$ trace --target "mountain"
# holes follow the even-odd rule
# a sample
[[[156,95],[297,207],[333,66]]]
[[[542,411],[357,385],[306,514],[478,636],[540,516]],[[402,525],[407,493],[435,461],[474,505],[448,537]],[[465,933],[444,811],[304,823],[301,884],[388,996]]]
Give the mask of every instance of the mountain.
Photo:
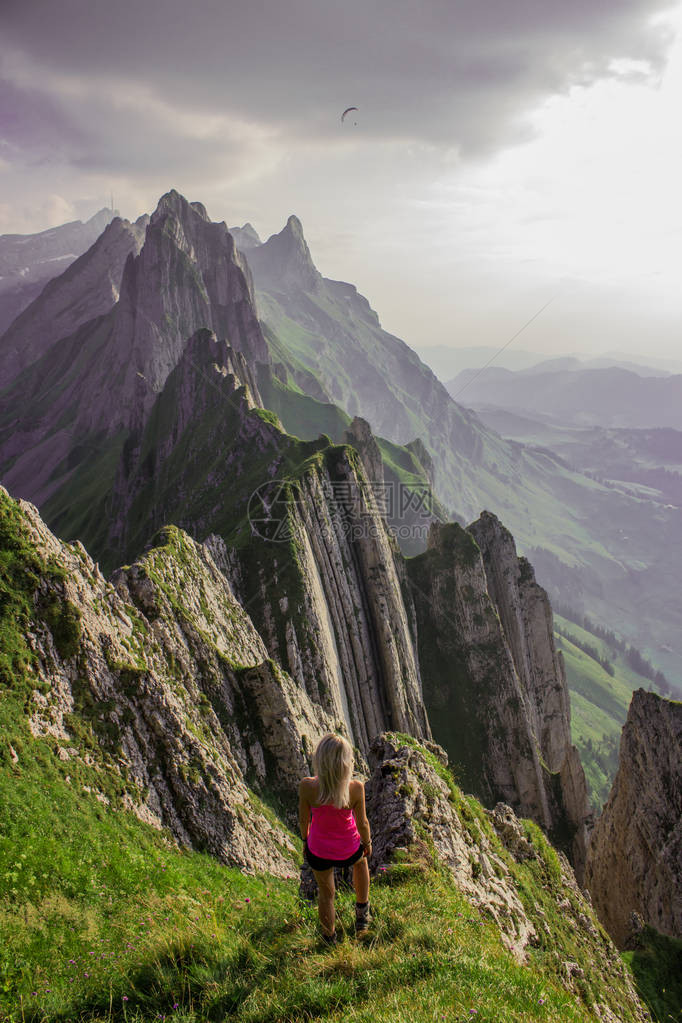
[[[224,224],[210,224],[200,204],[191,205],[173,191],[161,200],[146,229],[144,244],[137,255],[130,251],[125,262],[118,300],[108,312],[82,323],[73,333],[56,341],[0,394],[0,458],[4,483],[14,492],[41,504],[69,480],[79,466],[90,466],[92,453],[121,447],[129,431],[139,431],[168,376],[177,363],[188,338],[200,327],[214,328],[230,341],[235,351],[246,352],[254,363],[269,356],[252,307],[249,275]],[[49,315],[49,296],[42,295],[25,314],[31,324]],[[11,335],[0,339],[0,352],[10,354],[18,339]],[[99,253],[90,250],[87,266]],[[61,280],[51,287],[64,289]]]
[[[473,412],[454,401],[434,374],[406,344],[382,330],[376,313],[351,284],[326,279],[317,272],[296,218],[290,218],[283,230],[244,254],[253,271],[259,317],[278,380],[324,403],[337,403],[349,414],[367,419],[374,433],[402,446],[418,438],[433,460],[433,490],[452,518],[469,523],[487,508],[506,523],[522,553],[528,556],[553,601],[570,599],[576,609],[627,638],[670,675],[679,676],[682,663],[680,616],[668,595],[682,558],[682,533],[676,509],[652,507],[645,494],[631,494],[589,478],[549,450],[504,440]],[[303,437],[314,435],[293,409],[271,392],[267,399],[288,431]],[[652,380],[614,370],[640,386],[675,386],[675,378]],[[544,376],[528,376],[528,387],[540,387]],[[326,427],[334,440],[340,440],[344,428],[333,429]]]
[[[479,371],[465,370],[447,384],[448,390],[470,407],[494,407],[533,416],[547,422],[563,425],[626,428],[682,427],[682,375],[642,377],[639,373],[617,367],[581,369],[536,366],[529,370],[517,372],[492,367]]]
[[[47,282],[60,273],[95,242],[111,219],[118,214],[114,211],[104,208],[84,223],[75,221],[34,234],[26,235],[8,234],[0,235],[0,335],[26,306],[40,293]]]
[[[141,247],[149,218],[145,215],[132,224],[117,217],[111,220],[92,246],[66,270],[46,284],[38,302],[31,303],[25,311],[18,316],[0,339],[0,349],[4,355],[0,371],[0,390],[5,389],[25,367],[34,362],[58,340],[73,333],[82,325],[109,312],[119,299],[122,273],[129,254],[137,255]]]
[[[274,662],[366,752],[374,734],[390,728],[428,739],[431,730],[421,692],[444,679],[424,676],[420,661],[427,662],[409,581],[409,566],[391,529],[389,510],[381,506],[387,483],[396,482],[408,498],[433,475],[433,463],[423,442],[415,440],[407,448],[375,439],[367,423],[357,418],[346,427],[341,445],[322,433],[308,442],[285,432],[277,416],[262,407],[261,384],[279,380],[280,404],[297,417],[296,407],[325,407],[280,381],[254,312],[249,273],[224,225],[211,224],[202,208],[172,192],[162,198],[146,229],[142,249],[127,256],[118,300],[110,311],[78,326],[73,336],[56,340],[5,391],[0,450],[17,456],[5,463],[4,480],[40,503],[41,512],[63,539],[80,539],[109,572],[122,562],[135,563],[157,532],[171,522],[201,543],[215,533],[228,545],[224,571]],[[469,763],[469,785],[488,800],[502,798],[540,820],[581,864],[587,803],[563,792],[568,775],[560,776],[569,748],[554,757],[540,726],[544,713],[524,665],[513,666],[506,636],[496,624],[491,639],[509,665],[509,687],[526,694],[515,718],[501,720],[506,752]],[[291,273],[311,274],[297,221],[291,220],[279,244],[283,253],[294,252]],[[524,730],[524,753],[533,763],[538,789],[506,780],[519,753],[518,730]],[[474,582],[494,619],[485,571],[479,561]],[[411,508],[412,524],[422,527],[434,519],[433,510]],[[45,449],[60,442],[63,458],[45,464]],[[453,732],[447,746],[466,759]],[[561,742],[570,746],[570,726],[566,720]],[[555,684],[566,687],[554,663]],[[551,629],[537,641],[552,644]],[[462,644],[476,643],[465,628]],[[476,664],[472,663],[470,685],[476,685]],[[458,571],[455,557],[447,571]]]
[[[214,949],[237,932],[255,941],[248,922],[235,920],[236,892],[242,908],[255,904],[261,958],[279,950],[299,894],[288,880],[299,871],[300,843],[286,826],[296,819],[295,784],[310,768],[310,754],[322,732],[339,724],[271,657],[230,580],[231,552],[217,534],[200,544],[174,525],[163,528],[140,558],[105,579],[81,543],[65,544],[49,532],[34,507],[0,490],[0,540],[4,559],[0,608],[3,748],[0,763],[5,835],[13,854],[22,846],[8,895],[17,916],[6,939],[0,1007],[6,1012],[39,1004],[49,1019],[59,997],[67,1019],[112,996],[114,974],[117,1003],[165,1005],[168,993],[153,965],[167,920],[172,943],[164,945],[166,980],[181,967],[185,925],[191,922],[193,961],[203,954],[204,934],[196,925],[213,902],[205,937]],[[484,1000],[493,970],[522,1006],[544,1001],[570,1007],[575,1019],[614,1018],[644,1022],[650,1018],[606,933],[600,928],[566,858],[554,851],[535,824],[517,819],[511,807],[500,802],[488,811],[454,784],[445,752],[427,739],[380,732],[368,747],[367,800],[375,844],[372,902],[392,923],[379,940],[389,943],[391,959],[414,956],[413,922],[432,920],[427,956],[466,946],[486,972],[472,981]],[[33,906],[59,898],[60,912],[38,917],[52,940],[36,944]],[[296,927],[297,939],[315,955],[310,913]],[[79,906],[88,912],[87,941],[72,922]],[[446,956],[452,998],[462,981]],[[210,995],[192,980],[194,1007]],[[126,940],[132,915],[139,922],[134,942]],[[93,946],[106,943],[115,947],[92,959]],[[145,940],[138,948],[140,911],[144,910]],[[222,962],[219,985],[233,983]],[[204,971],[215,996],[214,966]],[[34,981],[50,965],[49,982]],[[443,983],[427,972],[435,993]]]
[[[594,830],[589,847],[586,879],[597,913],[619,946],[623,946],[644,923],[669,936],[682,938],[682,702],[667,700],[641,689],[634,692],[621,737],[618,771],[608,800]]]
[[[665,505],[682,506],[682,431],[665,428],[641,429],[608,429],[601,427],[578,427],[546,421],[491,407],[477,410],[484,423],[504,436],[531,446],[544,446],[574,468],[629,496],[640,497]]]
[[[431,524],[427,551],[407,560],[407,574],[416,612],[416,628],[425,702],[436,740],[447,750],[462,783],[490,806],[499,800],[519,808],[519,812],[541,823],[556,846],[568,852],[578,877],[582,878],[590,817],[584,773],[571,737],[569,696],[561,659],[554,647],[552,615],[546,593],[537,585],[532,568],[525,559],[518,559],[512,536],[491,513],[485,513],[464,531],[457,523]]]
[[[494,359],[496,365],[512,370],[525,369],[543,361],[546,357],[543,353],[526,351],[514,348],[502,352],[498,349],[490,346],[452,347],[445,345],[420,345],[415,349],[423,362],[427,364],[444,384],[462,371],[470,368],[477,369]]]
[[[433,968],[442,959],[444,977],[459,976],[440,930],[460,928],[457,912],[489,924],[486,964],[505,950],[515,989],[530,985],[519,1006],[555,1000],[557,1016],[647,1020],[629,975],[580,891],[590,819],[585,780],[571,736],[569,698],[546,593],[497,516],[485,511],[468,527],[441,520],[447,506],[417,502],[443,475],[429,443],[416,431],[403,442],[374,433],[370,421],[330,402],[324,373],[310,395],[313,369],[289,350],[301,333],[281,333],[258,315],[251,270],[224,224],[211,223],[203,206],[171,192],[162,197],[141,238],[131,225],[115,224],[109,237],[128,243],[117,300],[96,245],[74,279],[103,284],[74,314],[72,334],[36,335],[32,359],[0,393],[0,470],[41,506],[0,493],[0,713],[6,743],[0,752],[0,778],[12,843],[27,850],[16,866],[0,862],[18,909],[25,956],[15,930],[11,952],[3,957],[0,996],[19,991],[21,1011],[54,992],[35,963],[32,899],[50,892],[46,871],[34,871],[34,845],[48,859],[61,906],[41,947],[64,951],[62,916],[71,924],[76,894],[88,909],[91,937],[105,920],[91,903],[95,893],[116,928],[112,881],[139,903],[136,860],[144,859],[148,876],[147,923],[191,904],[199,892],[187,876],[216,876],[217,863],[283,878],[297,867],[300,846],[287,827],[296,821],[296,787],[321,732],[332,729],[349,736],[367,784],[383,869],[405,916],[427,905],[440,923],[423,939]],[[316,272],[298,221],[292,217],[276,243],[253,244],[259,274],[299,318],[307,300],[313,327],[334,289]],[[210,1019],[244,1008],[255,1019],[281,1010],[250,1001],[266,960],[246,944],[213,967],[184,972],[178,989]],[[122,966],[131,995],[116,987],[118,1004],[162,1008],[194,951],[159,944],[137,973]],[[395,395],[374,364],[385,350],[400,368],[401,343],[386,342],[378,324],[361,366],[358,339],[337,319],[337,363],[344,374],[374,367],[373,401],[396,411]],[[61,992],[61,965],[54,962],[63,1018],[106,1012],[114,990],[99,961],[97,979]],[[443,405],[447,428],[508,453],[514,450],[451,402],[431,373],[416,364],[428,396]],[[70,278],[63,276],[27,310],[26,326],[50,323],[49,308],[67,321]],[[425,549],[406,555],[392,527],[401,520],[415,530],[427,526]],[[389,916],[382,940],[400,944],[405,924]],[[74,855],[58,851],[74,830],[87,836]],[[387,506],[387,483],[407,500],[399,515]],[[464,796],[447,772],[448,756],[474,795]],[[259,908],[260,948],[268,947],[269,910]],[[161,899],[163,855],[172,863],[174,879]],[[231,932],[235,923],[234,886],[224,899]],[[351,292],[350,315],[374,316]],[[214,951],[222,925],[216,912],[210,923]],[[291,919],[279,927],[279,959]],[[462,468],[480,463],[455,451]],[[243,988],[232,987],[232,961]],[[411,920],[408,944],[419,943]]]

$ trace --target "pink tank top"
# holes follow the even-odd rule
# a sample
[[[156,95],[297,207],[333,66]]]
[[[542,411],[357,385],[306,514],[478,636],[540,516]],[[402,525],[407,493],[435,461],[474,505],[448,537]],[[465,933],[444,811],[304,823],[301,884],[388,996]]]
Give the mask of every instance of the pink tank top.
[[[317,856],[327,859],[347,859],[355,853],[361,843],[361,838],[357,828],[352,808],[338,808],[329,803],[311,808],[311,821],[307,841],[310,852]]]

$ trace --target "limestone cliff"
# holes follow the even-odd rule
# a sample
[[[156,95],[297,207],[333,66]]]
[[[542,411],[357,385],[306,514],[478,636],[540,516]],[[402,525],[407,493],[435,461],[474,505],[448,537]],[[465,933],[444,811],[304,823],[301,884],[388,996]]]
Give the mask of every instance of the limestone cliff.
[[[247,546],[237,548],[241,592],[272,655],[331,713],[341,716],[356,746],[365,753],[373,737],[386,727],[399,728],[417,736],[430,737],[430,729],[422,699],[419,667],[403,600],[396,562],[400,561],[399,551],[374,507],[372,490],[357,452],[346,446],[329,446],[318,452],[295,481],[274,480],[270,494],[261,498],[270,509],[282,542],[272,544],[253,537]]]
[[[513,536],[492,513],[483,512],[479,519],[468,527],[480,548],[488,586],[488,592],[496,608],[520,683],[529,724],[538,745],[544,773],[544,785],[551,784],[549,799],[555,802],[563,823],[555,817],[552,827],[565,829],[565,838],[572,833],[573,864],[579,877],[584,875],[584,857],[591,817],[586,783],[579,754],[571,739],[570,701],[562,655],[555,648],[552,610],[546,592],[536,581],[533,568],[526,558],[518,558]]]
[[[549,608],[526,563],[519,565],[512,538],[491,515],[465,530],[455,523],[432,523],[427,551],[407,561],[407,575],[415,611],[417,639],[424,697],[435,739],[447,749],[460,781],[490,807],[500,800],[542,825],[556,845],[567,853],[582,880],[588,807],[584,777],[578,755],[571,749],[565,677],[553,649]],[[485,557],[473,536],[480,537]],[[528,576],[521,585],[519,572]]]
[[[32,504],[14,501],[0,487],[0,514],[28,544],[27,569],[37,572],[31,619],[23,624],[33,653],[32,691],[26,706],[34,736],[50,738],[56,756],[65,763],[85,764],[95,772],[90,786],[98,793],[97,778],[106,773],[119,778],[120,808],[127,808],[154,825],[167,827],[179,843],[205,849],[229,864],[281,873],[293,870],[295,850],[288,835],[247,786],[268,798],[274,793],[290,810],[298,779],[310,769],[309,752],[332,722],[270,658],[247,613],[241,608],[216,560],[224,559],[224,544],[216,536],[202,546],[174,527],[165,528],[144,556],[106,580],[81,544],[63,544],[50,533]]]
[[[664,934],[682,938],[682,703],[665,699],[639,688],[633,695],[621,737],[618,771],[608,800],[595,826],[588,849],[586,881],[599,917],[618,945],[623,947],[633,930],[633,913]]]

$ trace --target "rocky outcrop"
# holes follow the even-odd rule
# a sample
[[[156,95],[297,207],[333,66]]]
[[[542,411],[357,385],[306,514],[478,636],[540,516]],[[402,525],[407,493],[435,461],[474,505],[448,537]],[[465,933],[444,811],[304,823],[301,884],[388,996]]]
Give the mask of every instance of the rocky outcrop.
[[[237,226],[228,228],[230,233],[234,239],[238,249],[243,252],[247,251],[263,244],[258,234],[253,227],[251,223],[247,222],[241,228]]]
[[[383,492],[384,474],[384,468],[380,450],[368,422],[360,417],[356,416],[345,431],[343,439],[344,443],[350,444],[358,451],[375,496],[378,508],[382,509],[384,496]]]
[[[424,697],[435,739],[448,750],[459,781],[490,807],[500,800],[539,823],[570,858],[581,880],[584,865],[585,831],[589,812],[584,777],[578,756],[571,748],[564,675],[554,653],[550,619],[544,618],[546,608],[530,575],[522,589],[514,588],[513,573],[521,571],[510,534],[494,533],[499,525],[492,516],[465,530],[455,523],[432,523],[426,552],[407,561],[409,585],[415,609],[417,639]],[[484,548],[498,565],[490,567],[490,580],[474,532],[479,535]],[[500,615],[495,598],[509,602]],[[494,534],[505,547],[494,548]],[[519,666],[511,653],[515,647]]]
[[[552,943],[557,961],[557,980],[572,994],[586,1000],[594,1019],[616,1023],[624,1019],[645,1021],[651,1019],[635,991],[630,975],[615,948],[599,926],[588,898],[581,890],[566,857],[554,854],[504,802],[485,812],[472,798],[464,797],[447,772],[447,754],[434,744],[407,743],[395,735],[385,734],[376,738],[369,752],[370,777],[365,786],[367,811],[374,841],[370,870],[391,869],[402,862],[445,865],[457,886],[484,918],[495,920],[505,945],[518,962],[531,962],[536,946]],[[605,1000],[592,1002],[583,981],[591,968],[607,979]],[[555,926],[559,914],[577,940],[568,947]],[[576,947],[580,949],[580,958],[575,962]]]
[[[118,300],[122,274],[128,255],[139,253],[149,217],[144,215],[133,224],[116,216],[88,251],[71,263],[67,270],[49,282],[36,300],[18,317],[0,340],[0,390],[8,386],[20,371],[35,361],[61,338],[72,334],[82,325],[109,312]]]
[[[256,278],[265,289],[271,288],[284,293],[291,291],[314,291],[322,276],[314,265],[303,232],[301,222],[296,216],[291,215],[280,233],[272,235],[265,243],[258,245],[251,244],[247,249],[249,264]]]
[[[386,728],[395,728],[427,739],[431,732],[422,700],[420,674],[396,567],[399,553],[373,503],[373,495],[359,456],[352,448],[330,446],[321,450],[297,481],[289,483],[274,479],[270,493],[261,497],[271,514],[270,525],[277,528],[279,543],[254,539],[247,548],[238,550],[244,599],[270,652],[330,714],[339,716],[356,746],[365,753],[374,735]],[[265,530],[265,518],[258,518],[259,530]]]
[[[619,767],[609,798],[595,826],[588,849],[586,881],[599,917],[618,945],[625,945],[633,929],[632,920],[633,913],[662,933],[682,939],[682,703],[665,699],[652,692],[641,689],[634,692],[621,736]]]
[[[552,610],[546,592],[536,581],[533,568],[526,558],[518,558],[513,536],[492,513],[484,512],[468,529],[476,540],[482,556],[488,591],[499,617],[521,686],[527,718],[538,745],[543,767],[554,778],[553,795],[558,801],[564,816],[566,830],[573,833],[572,859],[577,875],[583,878],[588,829],[592,822],[585,778],[577,748],[572,744],[570,721],[570,702],[562,655],[555,648]]]
[[[294,869],[295,849],[288,835],[263,808],[255,793],[274,794],[293,812],[297,781],[310,770],[309,753],[332,722],[268,656],[266,649],[215,560],[226,553],[219,537],[202,546],[174,527],[166,528],[142,559],[116,572],[109,583],[80,544],[64,545],[51,534],[32,505],[22,501],[16,505],[0,487],[0,504],[18,509],[22,532],[43,564],[50,563],[50,572],[42,571],[35,597],[35,608],[50,608],[49,615],[36,613],[27,630],[35,664],[36,686],[28,705],[33,735],[56,738],[60,758],[86,764],[119,777],[123,804],[152,825],[167,827],[179,843],[205,849],[226,863],[284,874]]]

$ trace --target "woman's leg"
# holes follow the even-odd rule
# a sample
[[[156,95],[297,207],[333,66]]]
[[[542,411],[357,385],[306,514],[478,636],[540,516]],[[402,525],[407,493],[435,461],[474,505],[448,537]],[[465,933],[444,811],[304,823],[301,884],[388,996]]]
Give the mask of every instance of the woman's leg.
[[[356,901],[360,903],[364,903],[368,901],[369,894],[370,876],[367,858],[364,856],[353,865],[353,886],[355,890],[356,897]]]
[[[322,871],[312,870],[318,886],[318,913],[323,932],[329,936],[334,932],[335,922],[334,895],[335,897],[334,872],[333,867]]]

